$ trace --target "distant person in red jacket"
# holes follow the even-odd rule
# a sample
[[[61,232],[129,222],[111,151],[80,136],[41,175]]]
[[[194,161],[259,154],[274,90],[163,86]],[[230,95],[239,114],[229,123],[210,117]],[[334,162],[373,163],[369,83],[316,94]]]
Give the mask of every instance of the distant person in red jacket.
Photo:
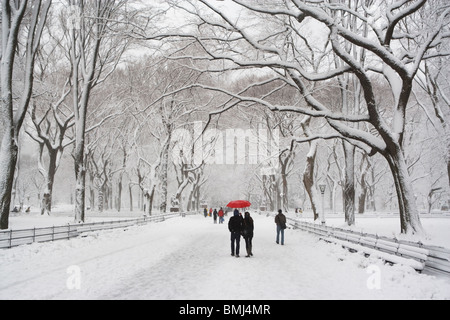
[[[218,213],[219,219],[219,224],[223,224],[224,220],[224,212],[222,208],[221,207]]]

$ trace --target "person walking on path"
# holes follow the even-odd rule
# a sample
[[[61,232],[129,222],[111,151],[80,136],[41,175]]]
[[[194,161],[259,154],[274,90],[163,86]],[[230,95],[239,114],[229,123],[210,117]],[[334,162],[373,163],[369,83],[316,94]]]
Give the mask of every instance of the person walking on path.
[[[217,224],[218,213],[216,208],[215,210],[214,208],[213,214],[214,224]]]
[[[229,230],[231,234],[231,256],[239,257],[240,249],[240,239],[243,226],[243,221],[242,217],[240,217],[238,209],[234,211],[234,216],[230,218],[228,225]]]
[[[223,224],[224,220],[224,212],[222,208],[221,207],[218,213],[219,219],[219,224]]]
[[[279,209],[278,214],[275,218],[275,222],[277,226],[277,234],[276,243],[279,244],[280,244],[280,233],[281,235],[281,245],[284,245],[284,231],[287,227],[286,226],[286,221],[287,223],[286,217],[282,212],[282,210],[280,210]]]
[[[206,208],[204,208],[204,217],[207,218],[208,214],[208,212]]]
[[[251,217],[249,212],[245,212],[244,222],[243,227],[243,236],[245,240],[247,253],[247,258],[253,256],[252,249],[252,241],[254,233],[254,222],[252,218]]]

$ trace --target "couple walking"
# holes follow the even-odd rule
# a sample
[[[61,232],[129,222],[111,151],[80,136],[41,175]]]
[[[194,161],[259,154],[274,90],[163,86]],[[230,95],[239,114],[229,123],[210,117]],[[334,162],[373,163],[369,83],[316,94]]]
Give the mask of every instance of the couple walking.
[[[252,249],[252,242],[254,230],[254,222],[251,217],[249,212],[245,212],[245,216],[244,219],[236,208],[233,217],[229,219],[228,227],[231,234],[231,255],[239,258],[240,248],[240,240],[241,234],[244,238],[246,243],[247,257],[253,256]],[[281,245],[284,245],[284,231],[287,227],[286,226],[286,216],[282,212],[282,210],[278,210],[278,214],[275,218],[275,222],[277,226],[277,234],[276,243],[280,245],[280,235],[281,237]]]
[[[253,256],[252,249],[252,243],[254,227],[254,223],[251,217],[249,212],[245,212],[245,216],[244,219],[237,209],[235,209],[233,217],[230,218],[228,225],[229,230],[231,234],[231,255],[239,258],[240,248],[240,240],[241,234],[244,238],[246,243],[247,258]]]

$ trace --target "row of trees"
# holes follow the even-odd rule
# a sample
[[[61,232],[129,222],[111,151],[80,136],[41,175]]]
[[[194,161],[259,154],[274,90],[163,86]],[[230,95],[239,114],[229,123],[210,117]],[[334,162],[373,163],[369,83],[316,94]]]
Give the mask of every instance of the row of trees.
[[[117,190],[116,207],[121,208],[123,183],[128,183],[131,204],[134,185],[140,189],[140,203],[151,213],[158,192],[160,211],[167,211],[172,187],[174,199],[187,209],[199,206],[202,187],[208,186],[206,158],[199,162],[194,155],[196,148],[213,151],[216,138],[206,139],[200,147],[192,125],[203,118],[209,127],[219,128],[227,114],[256,128],[264,127],[271,135],[276,129],[281,135],[279,156],[259,164],[268,167],[276,161],[278,171],[264,175],[258,166],[247,191],[268,201],[272,207],[288,207],[293,185],[304,189],[313,210],[317,215],[317,183],[328,183],[332,200],[341,185],[344,213],[349,225],[355,224],[355,211],[362,211],[368,197],[375,207],[375,187],[389,172],[395,189],[403,234],[422,231],[414,186],[426,179],[432,180],[426,192],[430,204],[439,192],[448,190],[449,184],[441,184],[442,169],[430,166],[430,155],[439,155],[447,165],[446,176],[450,177],[450,134],[448,128],[448,69],[450,8],[444,0],[402,0],[280,1],[266,2],[235,0],[223,2],[203,0],[174,0],[146,5],[131,1],[71,0],[64,2],[29,0],[14,1],[2,0],[1,113],[3,127],[0,157],[0,228],[7,228],[22,127],[27,118],[26,132],[39,146],[39,170],[45,178],[42,211],[50,213],[55,176],[66,149],[71,147],[75,176],[75,220],[85,221],[86,184],[91,185],[90,200],[93,207],[95,197],[92,187],[97,190],[98,206],[111,205],[113,179]],[[188,144],[175,134],[180,127],[191,131]],[[178,162],[169,156],[175,152]],[[141,55],[143,50],[154,57]]]
[[[1,190],[2,194],[1,229],[7,228],[12,195],[18,191],[18,159],[20,144],[25,140],[18,135],[24,130],[38,146],[38,169],[44,180],[41,201],[41,214],[51,214],[55,180],[58,169],[65,158],[66,150],[70,147],[75,173],[75,221],[85,221],[85,208],[95,206],[101,211],[113,206],[112,193],[113,187],[118,190],[114,206],[121,209],[123,183],[128,183],[131,210],[133,202],[133,189],[139,189],[139,206],[151,214],[155,193],[161,191],[159,208],[163,213],[169,209],[168,198],[169,170],[177,173],[178,186],[174,197],[181,201],[183,191],[190,189],[189,199],[195,198],[197,208],[200,201],[200,188],[206,182],[202,173],[205,165],[194,165],[188,156],[181,163],[171,164],[169,156],[176,142],[171,135],[176,129],[196,120],[197,114],[208,105],[208,97],[182,93],[175,95],[167,95],[173,88],[195,82],[198,73],[170,62],[154,49],[146,48],[147,55],[136,59],[133,50],[139,51],[131,29],[145,27],[158,21],[158,14],[165,12],[155,7],[141,8],[138,4],[125,1],[80,1],[59,2],[43,1],[3,1],[2,15],[2,76],[8,77],[2,90],[2,98],[8,94],[10,104],[2,106],[2,118],[5,125],[2,133],[2,165]],[[6,47],[6,36],[11,37],[11,45]],[[22,97],[20,108],[15,106],[18,97]],[[23,59],[28,59],[24,70]],[[25,85],[25,91],[17,83]],[[28,29],[37,29],[34,33]]]
[[[311,208],[317,215],[321,207],[317,197],[316,187],[308,189],[314,192],[312,200],[306,191],[304,180],[327,185],[326,204],[332,212],[344,211],[341,206],[348,198],[345,194],[346,169],[344,148],[342,140],[319,141],[311,148],[306,144],[291,144],[292,140],[303,134],[305,123],[303,117],[291,112],[275,113],[265,109],[253,108],[249,110],[240,108],[243,120],[253,125],[255,129],[262,126],[270,130],[278,130],[280,134],[280,152],[277,157],[278,169],[264,175],[260,167],[254,168],[254,177],[249,177],[251,181],[247,189],[247,198],[253,195],[263,195],[254,198],[256,204],[263,203],[271,210],[279,208]],[[447,207],[448,194],[446,186],[446,162],[445,151],[438,132],[430,128],[431,124],[417,102],[413,98],[410,110],[412,116],[407,125],[406,147],[408,171],[415,186],[415,197],[418,205],[430,212],[433,207],[443,208]],[[369,156],[364,150],[356,149],[353,168],[350,173],[354,175],[354,212],[364,213],[366,209],[371,211],[382,210],[397,210],[394,199],[396,195],[387,165],[379,155]],[[336,105],[335,98],[340,96],[332,86],[321,97],[328,100],[330,105]],[[309,131],[325,133],[325,121],[315,121]],[[273,100],[286,102],[286,97],[295,97],[294,93],[279,92]],[[241,87],[256,81],[256,79],[246,79],[240,82]],[[390,89],[379,87],[380,91]]]
[[[44,212],[50,212],[54,178],[66,147],[73,146],[72,154],[76,178],[75,207],[75,221],[84,221],[86,174],[88,165],[93,166],[95,162],[90,148],[95,142],[87,141],[87,133],[94,130],[116,115],[113,107],[120,107],[123,114],[123,106],[127,101],[117,101],[115,96],[93,99],[93,90],[104,85],[105,81],[115,72],[121,59],[131,43],[131,37],[125,35],[129,34],[130,22],[136,17],[137,9],[128,6],[127,1],[92,1],[74,0],[59,2],[31,0],[15,1],[3,0],[2,5],[1,104],[3,129],[0,156],[2,167],[0,174],[0,229],[8,228],[8,221],[11,202],[11,197],[19,149],[19,136],[28,111],[30,115],[32,128],[28,128],[27,132],[39,145],[39,170],[45,178],[45,188],[42,208]],[[97,122],[88,121],[94,114]],[[96,104],[96,108],[88,107]]]
[[[346,1],[275,1],[271,4],[236,0],[221,5],[212,1],[173,1],[172,5],[194,18],[183,34],[169,32],[163,36],[143,35],[148,40],[170,37],[192,39],[192,45],[202,47],[203,54],[190,57],[197,61],[222,61],[221,72],[233,72],[237,69],[265,73],[266,81],[257,82],[238,92],[231,92],[225,88],[202,85],[203,89],[214,90],[230,97],[230,104],[262,107],[279,112],[294,112],[306,116],[302,122],[304,136],[296,139],[296,143],[309,143],[308,166],[304,175],[304,184],[312,200],[315,196],[313,170],[318,140],[343,139],[344,161],[344,209],[347,223],[354,224],[355,201],[355,148],[362,149],[370,158],[379,153],[388,163],[397,193],[402,233],[420,233],[422,229],[405,151],[408,118],[415,82],[422,80],[429,84],[421,86],[429,89],[437,100],[447,100],[443,91],[432,87],[440,82],[425,74],[431,72],[435,76],[442,73],[442,69],[433,65],[433,61],[448,57],[448,48],[450,8],[444,1],[413,0],[409,1],[360,0]],[[286,104],[274,98],[278,92],[287,88],[297,91],[295,102]],[[326,129],[320,134],[311,131],[312,123],[325,120]],[[324,93],[331,87],[335,89],[335,98],[331,102]],[[236,15],[227,7],[231,3],[241,9]],[[171,57],[185,59],[187,55],[177,52]],[[435,108],[436,113],[440,119],[442,109]],[[260,94],[253,93],[252,88],[259,88]],[[207,70],[217,72],[213,67]]]

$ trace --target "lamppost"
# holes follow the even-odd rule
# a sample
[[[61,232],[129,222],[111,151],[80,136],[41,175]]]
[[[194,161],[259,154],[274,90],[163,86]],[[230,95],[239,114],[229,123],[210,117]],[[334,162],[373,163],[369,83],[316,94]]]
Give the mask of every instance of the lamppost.
[[[325,197],[326,185],[324,184],[323,184],[319,185],[319,186],[322,197],[322,206],[321,217],[321,221],[322,225],[325,225],[326,221],[325,220]]]

